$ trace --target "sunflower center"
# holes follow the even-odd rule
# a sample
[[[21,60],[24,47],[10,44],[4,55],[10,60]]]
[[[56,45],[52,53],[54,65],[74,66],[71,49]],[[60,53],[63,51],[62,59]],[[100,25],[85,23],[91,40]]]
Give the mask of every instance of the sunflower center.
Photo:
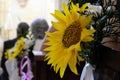
[[[74,22],[65,30],[62,41],[63,45],[68,48],[72,45],[73,45],[79,42],[80,40],[81,33],[82,29],[80,27],[80,23],[79,23],[76,21]]]

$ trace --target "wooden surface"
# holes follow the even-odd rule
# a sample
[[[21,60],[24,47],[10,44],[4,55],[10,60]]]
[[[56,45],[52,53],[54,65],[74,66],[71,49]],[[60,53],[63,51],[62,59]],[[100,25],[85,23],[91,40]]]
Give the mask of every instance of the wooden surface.
[[[44,61],[44,56],[36,56],[35,55],[34,60],[32,64],[34,66],[32,66],[34,77],[34,79],[32,80],[79,80],[80,79],[80,75],[82,70],[85,63],[83,62],[81,62],[81,65],[77,65],[77,70],[78,68],[79,75],[76,75],[70,71],[69,67],[66,68],[68,69],[66,69],[64,77],[61,79],[58,73],[56,74],[52,68],[50,67],[51,66],[46,64],[48,63]]]

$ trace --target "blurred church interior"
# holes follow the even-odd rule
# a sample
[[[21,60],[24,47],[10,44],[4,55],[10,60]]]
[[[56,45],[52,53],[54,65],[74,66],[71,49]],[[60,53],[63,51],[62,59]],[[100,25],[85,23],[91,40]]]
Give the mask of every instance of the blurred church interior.
[[[5,40],[12,39],[16,36],[16,28],[18,23],[21,22],[26,22],[30,25],[33,20],[37,18],[42,18],[46,19],[49,25],[50,26],[51,26],[51,22],[54,18],[52,17],[50,13],[53,13],[55,9],[59,9],[59,10],[61,9],[61,5],[62,3],[66,3],[67,5],[68,0],[0,0],[0,33],[1,37]]]

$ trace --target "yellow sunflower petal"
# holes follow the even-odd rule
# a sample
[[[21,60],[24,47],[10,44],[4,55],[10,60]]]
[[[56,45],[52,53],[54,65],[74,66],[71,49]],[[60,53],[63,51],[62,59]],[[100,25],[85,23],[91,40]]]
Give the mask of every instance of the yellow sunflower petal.
[[[60,77],[62,78],[64,74],[65,70],[70,59],[72,54],[71,54],[66,51],[66,52],[64,56],[63,62],[61,62],[60,69]]]
[[[75,4],[71,3],[71,7],[70,5],[72,11],[76,11],[76,12],[80,11],[79,4],[73,5]]]
[[[81,26],[82,28],[86,28],[90,22],[93,16],[91,15],[87,16],[88,17],[84,16],[80,16],[79,22],[80,20]]]
[[[53,16],[59,21],[63,24],[65,24],[66,20],[65,15],[61,12],[57,10],[56,9],[55,14],[51,13],[52,17]]]
[[[94,38],[90,36],[86,37],[83,39],[83,42],[88,42],[94,40]]]
[[[56,22],[52,22],[53,27],[57,30],[60,30],[61,31],[65,29],[67,27],[57,22],[56,24]]]
[[[72,19],[77,20],[79,17],[78,11],[80,11],[79,4],[73,5],[75,4],[71,3],[71,12],[70,10],[72,17]]]
[[[57,49],[58,49],[59,45],[61,49],[62,48],[61,45],[62,44],[57,43],[53,45],[51,45],[51,46],[44,49],[44,51],[53,51]]]
[[[77,59],[80,61],[84,61],[84,58],[83,58],[77,54]]]
[[[76,50],[81,51],[80,42],[80,40],[76,45],[76,47],[75,45]]]
[[[71,15],[67,5],[65,4],[63,4],[62,7],[64,11],[65,15],[66,16]]]
[[[81,7],[80,12],[84,13],[86,10],[89,10],[85,8],[87,8],[88,7],[89,3],[86,3]]]
[[[77,57],[78,51],[77,53],[75,49],[71,54],[72,54],[72,55],[69,61],[69,66],[72,72],[76,74],[78,74],[76,66],[77,61]]]
[[[82,42],[87,41],[92,41],[93,40],[92,36],[95,31],[96,30],[91,30],[83,29],[81,35],[81,41],[84,41]],[[90,39],[90,37],[91,37],[91,38]]]
[[[73,20],[72,16],[69,10],[67,5],[63,4],[62,6],[65,14],[66,16],[67,23],[66,24],[67,26],[70,25],[71,22],[72,24]]]

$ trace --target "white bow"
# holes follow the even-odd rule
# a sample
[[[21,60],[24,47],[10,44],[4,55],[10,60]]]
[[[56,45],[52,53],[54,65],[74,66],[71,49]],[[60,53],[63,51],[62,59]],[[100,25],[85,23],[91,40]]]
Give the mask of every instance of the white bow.
[[[80,80],[94,80],[93,71],[94,70],[93,66],[89,63],[86,62],[85,66],[84,67],[81,75]]]

